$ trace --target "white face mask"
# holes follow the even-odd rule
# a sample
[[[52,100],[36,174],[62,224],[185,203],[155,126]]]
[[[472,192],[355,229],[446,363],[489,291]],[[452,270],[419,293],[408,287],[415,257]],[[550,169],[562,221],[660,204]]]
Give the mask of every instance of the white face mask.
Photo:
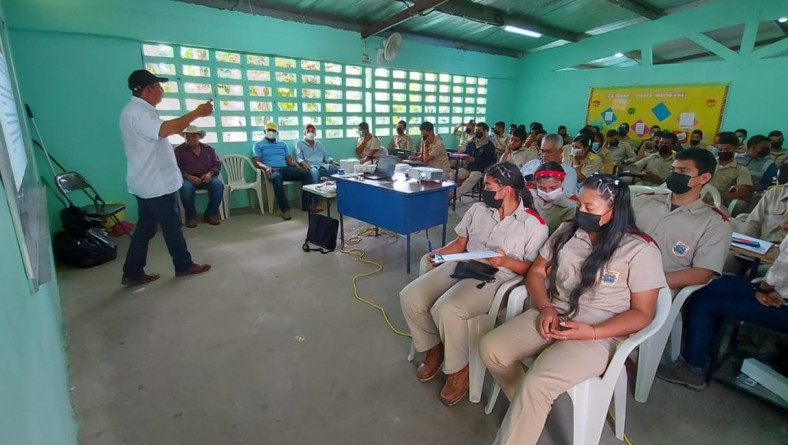
[[[573,148],[572,151],[573,156],[576,156],[581,153],[582,149],[577,148]]]
[[[599,146],[599,142],[593,142],[591,148],[592,150],[596,152],[598,150]]]
[[[364,137],[364,132],[363,130],[359,130],[358,133],[358,137],[360,138]]]
[[[315,139],[316,135],[315,133],[311,132],[307,133],[306,133],[305,137],[307,141],[312,141]]]
[[[276,138],[277,133],[273,131],[267,131],[266,134],[266,139],[273,140],[277,139]]]
[[[537,195],[545,201],[547,202],[551,202],[559,198],[563,192],[562,188],[558,188],[550,192],[545,192],[537,188]]]

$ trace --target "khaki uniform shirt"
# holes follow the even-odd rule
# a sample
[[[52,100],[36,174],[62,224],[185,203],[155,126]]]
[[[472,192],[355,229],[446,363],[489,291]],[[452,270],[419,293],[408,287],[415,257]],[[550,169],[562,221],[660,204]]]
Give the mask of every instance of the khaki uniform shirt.
[[[514,164],[519,168],[520,168],[528,162],[534,159],[538,158],[538,156],[532,148],[520,148],[520,149],[511,153],[506,162],[510,162]],[[503,162],[503,157],[500,161]]]
[[[711,150],[712,147],[702,141],[700,141],[698,145],[694,146],[692,146],[688,141],[688,146],[687,144],[686,148],[696,148],[700,149]]]
[[[609,150],[611,161],[613,165],[623,162],[624,163],[631,163],[636,161],[637,154],[636,153],[630,144],[622,142],[616,147],[607,147],[607,150]]]
[[[595,173],[602,172],[602,159],[597,155],[593,153],[589,153],[580,165],[580,170],[585,177],[589,177]]]
[[[769,157],[779,168],[788,161],[788,148],[784,148],[779,152],[770,151]]]
[[[511,136],[505,133],[504,136],[495,135],[489,138],[495,147],[497,152],[502,153],[509,144]]]
[[[413,152],[413,140],[410,136],[406,135],[397,135],[393,136],[387,148],[390,154],[394,149],[400,150],[404,150],[408,151]]]
[[[368,156],[373,150],[381,150],[381,144],[379,138],[376,136],[372,135],[365,145],[361,156],[364,157]],[[358,138],[357,142],[357,146],[363,142],[363,138]],[[382,153],[377,154],[387,154],[387,152]]]
[[[721,193],[728,192],[731,187],[743,185],[746,186],[752,186],[752,181],[749,169],[733,160],[729,164],[725,165],[718,164],[714,175],[710,183]]]
[[[680,271],[691,267],[702,268],[721,274],[731,241],[732,228],[727,219],[721,211],[698,200],[688,205],[671,210],[671,193],[666,194],[640,195],[633,200],[633,207],[637,227],[655,240],[662,254],[664,271],[667,273]]]
[[[771,188],[765,192],[760,200],[751,213],[740,215],[731,221],[734,231],[774,243],[779,243],[785,238],[787,233],[781,229],[782,220],[788,219],[788,186],[777,186]]]
[[[531,191],[535,205],[539,214],[548,226],[549,233],[552,235],[559,226],[565,222],[573,220],[575,216],[577,207],[577,202],[563,195],[551,202],[544,201],[537,193],[536,189],[531,189]]]
[[[548,237],[548,229],[543,220],[532,211],[524,207],[521,201],[514,213],[501,220],[499,210],[491,208],[482,203],[476,203],[467,211],[455,229],[456,235],[469,238],[465,249],[469,252],[491,250],[495,250],[500,247],[504,249],[509,257],[522,261],[534,261],[540,249]],[[507,280],[515,277],[516,273],[506,268],[501,268],[496,277],[502,280]]]
[[[475,138],[474,133],[467,133],[462,129],[455,132],[454,135],[459,138],[457,149],[458,152],[463,153],[467,150],[467,145]]]
[[[631,308],[631,294],[668,287],[661,267],[662,261],[659,249],[647,236],[626,233],[609,261],[600,272],[596,284],[580,297],[577,315],[572,320],[595,324],[609,319]],[[552,302],[561,314],[569,311],[569,297],[573,289],[580,284],[582,264],[591,253],[592,245],[586,232],[579,228],[571,239],[565,244],[558,254],[555,278],[555,294],[550,296]],[[539,255],[548,261],[552,258],[551,249],[557,234],[564,229],[559,229],[541,249]]]
[[[440,169],[446,172],[452,171],[447,152],[445,146],[441,137],[436,134],[433,142],[429,147],[429,155],[433,158],[427,163],[431,167]],[[422,140],[419,147],[420,152],[423,153],[425,142]]]
[[[662,180],[658,183],[654,183],[645,179],[641,179],[636,182],[640,185],[660,185],[665,181],[671,172],[674,159],[674,155],[672,155],[666,159],[658,154],[652,154],[634,163],[633,166],[644,171],[649,171],[659,176]]]

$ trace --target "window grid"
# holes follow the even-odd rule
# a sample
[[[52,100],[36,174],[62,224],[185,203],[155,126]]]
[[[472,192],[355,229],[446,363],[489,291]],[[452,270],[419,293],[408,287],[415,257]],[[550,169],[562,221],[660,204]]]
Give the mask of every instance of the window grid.
[[[273,121],[278,124],[280,138],[284,140],[299,140],[306,123],[316,124],[318,138],[352,138],[356,136],[356,127],[362,120],[367,121],[375,134],[384,137],[391,136],[398,120],[408,121],[408,135],[418,135],[418,124],[425,120],[433,122],[438,133],[449,134],[457,123],[470,119],[485,120],[487,78],[430,72],[368,67],[323,61],[174,45],[145,43],[141,46],[146,69],[171,79],[165,86],[164,99],[158,107],[164,119],[180,116],[205,100],[214,99],[214,115],[194,121],[207,132],[205,142],[250,142],[262,139],[266,122]],[[181,142],[180,136],[173,136],[172,142]]]

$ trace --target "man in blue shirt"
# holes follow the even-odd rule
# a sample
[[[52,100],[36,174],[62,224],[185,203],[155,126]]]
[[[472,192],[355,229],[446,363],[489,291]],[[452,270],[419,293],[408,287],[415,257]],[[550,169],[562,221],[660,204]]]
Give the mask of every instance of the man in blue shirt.
[[[310,172],[314,183],[319,183],[321,176],[329,176],[338,172],[339,163],[335,161],[328,154],[320,141],[316,140],[316,130],[313,124],[308,124],[305,129],[304,138],[296,143],[295,152],[296,163],[301,167]]]
[[[265,138],[254,145],[253,150],[253,159],[255,166],[262,170],[273,186],[276,199],[284,220],[291,220],[290,208],[284,188],[283,181],[299,181],[305,185],[313,183],[310,172],[298,167],[289,154],[287,144],[282,141],[277,140],[278,128],[275,123],[269,122],[266,126]],[[302,198],[305,207],[309,205],[309,194],[304,192]]]
[[[747,152],[735,156],[736,161],[740,164],[748,168],[752,178],[753,187],[753,191],[762,191],[777,183],[776,179],[778,170],[776,164],[769,158],[770,148],[770,141],[766,136],[760,135],[756,135],[747,140]]]

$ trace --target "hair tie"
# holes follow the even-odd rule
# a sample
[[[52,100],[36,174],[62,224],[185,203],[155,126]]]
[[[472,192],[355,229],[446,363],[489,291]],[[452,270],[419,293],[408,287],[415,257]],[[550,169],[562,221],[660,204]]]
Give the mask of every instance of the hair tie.
[[[534,177],[537,179],[543,177],[552,177],[563,181],[567,175],[563,172],[552,170],[543,170],[535,172]]]

